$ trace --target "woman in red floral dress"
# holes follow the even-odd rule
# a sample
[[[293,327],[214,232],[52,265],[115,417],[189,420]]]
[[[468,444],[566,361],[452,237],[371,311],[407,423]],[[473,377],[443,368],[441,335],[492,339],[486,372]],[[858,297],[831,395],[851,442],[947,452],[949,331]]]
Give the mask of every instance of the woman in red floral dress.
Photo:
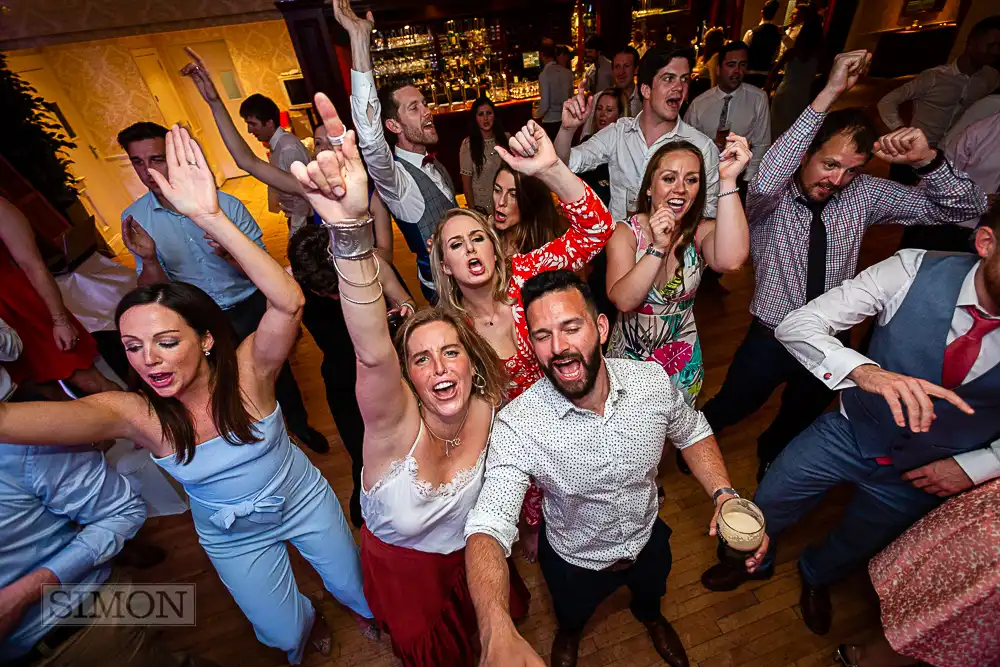
[[[869,574],[880,599],[884,636],[863,646],[841,645],[837,660],[849,667],[901,667],[924,662],[940,667],[1000,667],[1000,479],[994,479],[951,499],[919,521],[872,560],[869,566]]]
[[[496,148],[502,159],[521,173],[538,178],[559,198],[570,227],[563,235],[530,252],[508,257],[492,225],[484,216],[470,210],[455,209],[445,215],[431,240],[431,263],[441,307],[457,312],[470,320],[478,333],[488,340],[504,363],[511,381],[507,398],[514,399],[542,377],[530,340],[521,300],[521,288],[526,280],[544,271],[559,269],[580,270],[602,250],[614,231],[614,222],[606,207],[586,184],[570,171],[558,158],[550,139],[535,121],[530,122],[510,140],[537,155],[542,166],[538,169],[500,147]],[[533,485],[526,496],[523,512],[524,519],[530,528],[523,544],[526,558],[533,562],[537,548],[537,531],[541,518],[541,491]]]

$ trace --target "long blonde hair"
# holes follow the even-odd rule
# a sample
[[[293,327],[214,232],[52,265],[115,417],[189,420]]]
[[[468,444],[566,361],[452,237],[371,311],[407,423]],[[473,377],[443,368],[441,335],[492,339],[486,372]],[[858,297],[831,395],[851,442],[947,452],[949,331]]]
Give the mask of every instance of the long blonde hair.
[[[494,273],[493,297],[496,302],[509,303],[507,291],[511,275],[511,262],[495,230],[485,216],[473,210],[456,208],[446,212],[437,226],[431,238],[430,259],[431,269],[439,301],[439,306],[465,318],[470,316],[463,304],[461,289],[454,277],[444,272],[443,264],[442,230],[447,222],[456,217],[465,216],[473,219],[482,229],[492,245],[496,257]]]
[[[394,341],[403,377],[416,395],[416,390],[409,376],[407,347],[410,339],[415,331],[421,326],[435,322],[442,322],[454,328],[461,344],[472,362],[475,390],[494,407],[499,407],[505,399],[508,383],[507,374],[503,364],[488,341],[481,336],[463,317],[440,307],[425,307],[403,322],[396,334]]]

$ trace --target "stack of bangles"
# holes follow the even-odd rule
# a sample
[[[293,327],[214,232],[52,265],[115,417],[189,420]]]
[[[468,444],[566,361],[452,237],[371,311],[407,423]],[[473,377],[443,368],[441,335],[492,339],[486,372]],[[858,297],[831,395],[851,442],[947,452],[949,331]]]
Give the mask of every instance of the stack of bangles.
[[[381,266],[374,251],[375,245],[373,226],[373,218],[369,213],[368,217],[327,221],[322,224],[327,228],[330,237],[329,248],[329,255],[340,280],[352,287],[360,289],[378,285],[378,293],[369,300],[356,300],[349,297],[341,291],[341,298],[350,303],[358,305],[365,305],[379,302],[383,297],[383,289],[378,280]],[[355,282],[346,277],[338,265],[338,260],[361,260],[369,257],[374,260],[376,267],[374,276],[367,282]]]

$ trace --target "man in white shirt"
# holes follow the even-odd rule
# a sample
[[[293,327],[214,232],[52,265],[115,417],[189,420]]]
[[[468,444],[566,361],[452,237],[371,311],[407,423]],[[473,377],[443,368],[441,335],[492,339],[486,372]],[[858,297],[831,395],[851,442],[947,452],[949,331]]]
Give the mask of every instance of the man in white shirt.
[[[947,133],[941,145],[946,146],[951,142],[951,140],[971,125],[994,115],[1000,115],[1000,93],[986,96],[973,104],[964,112],[960,118]]]
[[[800,601],[804,621],[815,634],[829,631],[832,612],[828,589],[874,555],[945,498],[1000,476],[1000,229],[1000,208],[994,206],[976,233],[976,255],[903,250],[789,314],[774,335],[809,372],[832,390],[841,390],[840,412],[825,413],[790,443],[767,472],[754,499],[767,518],[768,531],[773,538],[798,522],[832,487],[846,482],[857,487],[842,521],[831,530],[821,544],[808,547],[798,561],[803,586]],[[704,574],[703,583],[712,590],[730,590],[749,578],[767,578],[773,570],[774,547],[753,576],[716,566]],[[842,344],[836,335],[874,316],[876,320],[871,345],[864,355]]]
[[[568,55],[564,46],[557,47],[545,41],[539,48],[540,59],[543,64],[539,77],[540,99],[535,117],[541,124],[550,138],[554,138],[559,129],[563,103],[573,95],[573,74],[569,69],[561,65],[556,59],[556,48],[560,49],[562,54]]]
[[[359,146],[371,179],[417,260],[418,276],[423,294],[433,304],[437,299],[431,272],[427,243],[444,212],[457,206],[454,186],[449,175],[430,149],[439,141],[434,119],[421,91],[413,85],[394,84],[376,91],[370,52],[374,19],[370,11],[364,20],[353,13],[348,0],[333,0],[334,17],[350,36],[353,65],[351,76],[351,95],[352,115]],[[396,148],[391,150],[384,133],[383,127],[395,136]]]
[[[628,105],[623,114],[629,117],[636,117],[642,109],[642,97],[635,80],[640,60],[638,52],[631,46],[626,46],[613,57],[613,87],[623,90],[628,101]],[[581,134],[581,139],[592,135],[595,130],[595,119],[596,109],[593,109],[588,119]],[[602,91],[598,91],[595,97],[599,96]]]
[[[600,602],[623,585],[632,591],[631,613],[645,626],[659,655],[673,667],[689,665],[682,643],[660,611],[671,563],[668,526],[658,518],[656,479],[665,439],[681,450],[695,477],[718,507],[734,495],[726,467],[706,419],[688,406],[659,363],[603,358],[600,349],[610,330],[607,318],[599,314],[592,295],[583,280],[568,270],[546,271],[526,281],[521,294],[534,351],[545,376],[498,413],[491,435],[484,486],[466,524],[468,584],[476,609],[483,646],[484,666],[544,665],[511,623],[508,601],[508,570],[504,560],[517,536],[517,520],[531,478],[543,489],[544,529],[539,539],[539,561],[551,594],[559,626],[552,647],[552,667],[574,667],[581,631]],[[766,551],[766,542],[746,563],[752,571]],[[709,534],[716,534],[714,517]]]
[[[730,132],[747,138],[752,152],[752,157],[743,177],[748,182],[756,173],[760,162],[770,145],[770,117],[767,93],[743,81],[748,65],[748,50],[744,42],[730,42],[719,51],[718,85],[699,96],[690,104],[684,120],[707,136],[713,137],[721,151],[725,145],[725,139]]]
[[[577,174],[587,172],[608,163],[611,183],[610,211],[616,221],[627,219],[629,212],[635,210],[642,181],[649,159],[662,145],[672,140],[683,139],[695,145],[703,154],[706,177],[706,200],[704,218],[715,219],[719,187],[719,151],[713,140],[680,119],[680,108],[688,94],[691,66],[691,52],[686,49],[668,48],[652,48],[642,60],[639,67],[638,86],[643,99],[642,111],[634,118],[621,118],[576,147],[571,147],[574,134],[591,113],[594,97],[587,102],[582,94],[568,100],[563,110],[561,129],[554,143],[560,158]]]
[[[629,46],[635,49],[639,55],[640,59],[645,53],[648,48],[646,43],[644,33],[640,30],[634,30],[632,40],[629,44]]]
[[[270,150],[269,163],[288,173],[292,164],[297,161],[308,164],[310,160],[309,152],[295,135],[285,131],[280,125],[280,112],[276,104],[270,99],[260,94],[253,94],[242,102],[239,113],[247,125],[247,131],[257,139],[267,144]],[[312,208],[304,196],[275,189],[268,185],[269,208],[275,213],[279,208],[286,216],[291,234],[308,222],[312,215]]]
[[[602,53],[603,44],[599,35],[593,35],[584,43],[584,60],[589,65],[584,74],[584,89],[593,95],[607,88],[611,87],[613,79],[613,65]]]
[[[932,147],[936,147],[951,127],[973,103],[993,92],[1000,84],[1000,73],[994,67],[1000,54],[1000,15],[981,20],[970,31],[965,50],[954,62],[926,70],[913,79],[884,96],[877,104],[883,122],[893,131],[905,125],[899,110],[900,105],[907,100],[913,101],[913,116],[910,126],[922,129]]]

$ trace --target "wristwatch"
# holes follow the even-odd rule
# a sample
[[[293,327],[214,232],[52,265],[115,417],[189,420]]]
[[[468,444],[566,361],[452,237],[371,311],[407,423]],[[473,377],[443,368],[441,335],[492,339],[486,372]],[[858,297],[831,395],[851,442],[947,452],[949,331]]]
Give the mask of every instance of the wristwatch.
[[[657,258],[662,259],[666,257],[666,254],[656,249],[652,246],[648,246],[645,254],[653,256]]]
[[[740,497],[737,491],[730,487],[723,487],[716,490],[713,495],[713,503],[717,504],[718,498],[723,495],[730,495],[734,496],[738,498]]]

